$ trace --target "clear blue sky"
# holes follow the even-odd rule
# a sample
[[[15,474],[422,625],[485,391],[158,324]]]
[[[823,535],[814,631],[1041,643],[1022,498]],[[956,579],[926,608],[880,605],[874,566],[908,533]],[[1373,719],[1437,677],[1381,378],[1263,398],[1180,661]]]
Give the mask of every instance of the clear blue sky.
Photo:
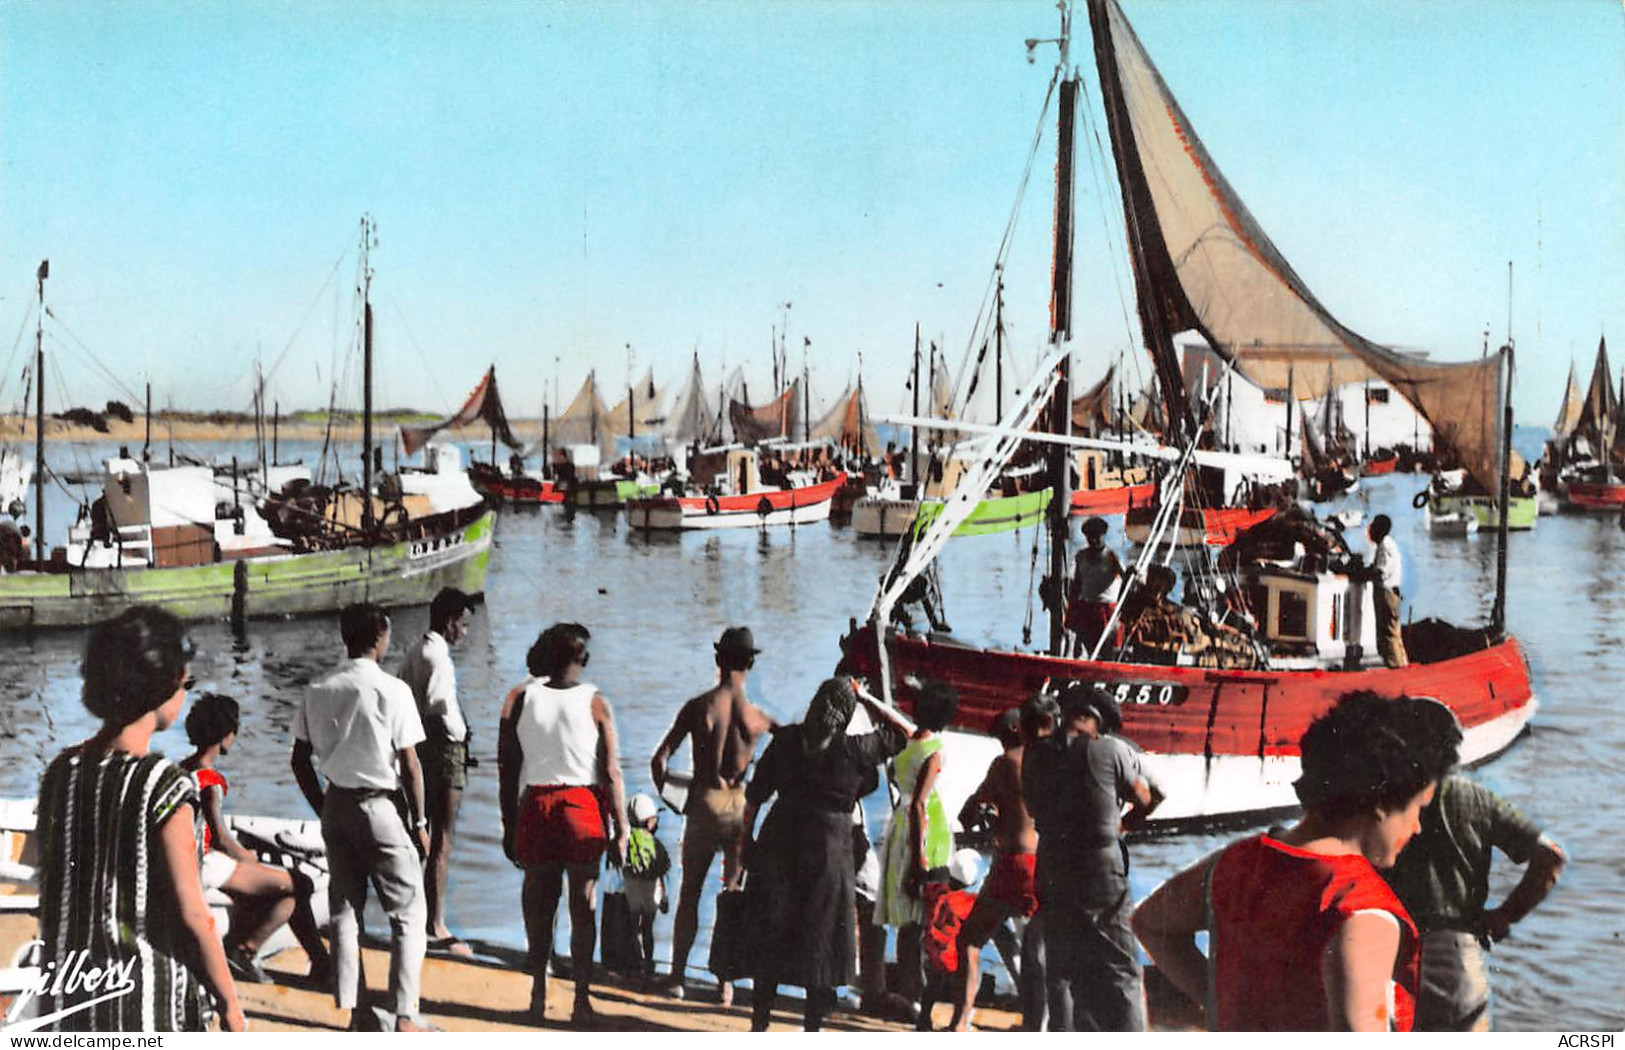
[[[136,390],[150,371],[160,405],[246,408],[252,358],[287,356],[272,385],[284,407],[325,404],[334,347],[345,339],[358,216],[375,216],[380,401],[449,409],[493,360],[515,414],[537,415],[557,357],[566,398],[594,362],[607,382],[624,383],[628,342],[661,379],[678,378],[695,346],[709,375],[745,363],[754,392],[768,387],[767,341],[787,302],[793,361],[811,338],[815,386],[831,394],[853,374],[860,349],[876,412],[901,408],[915,321],[960,358],[1035,129],[1053,52],[1028,65],[1022,39],[1055,35],[1052,3],[450,3],[0,3],[0,361],[32,348],[24,323],[39,259],[52,259],[47,301],[71,334],[47,343],[74,388],[51,406],[120,396],[85,360],[82,342]],[[1586,369],[1602,332],[1625,363],[1625,17],[1617,0],[1338,3],[1261,0],[1125,0],[1125,11],[1219,165],[1298,272],[1343,322],[1376,340],[1454,358],[1477,353],[1486,322],[1498,344],[1507,328],[1507,261],[1517,264],[1512,327],[1520,347],[1519,420],[1549,424],[1572,356]],[[1132,345],[1119,215],[1085,174],[1080,194],[1077,349],[1087,377]],[[1030,362],[1046,323],[1053,130],[1048,128],[1007,277],[1012,342]],[[1098,100],[1082,13],[1074,54]],[[0,399],[16,404],[18,356]]]

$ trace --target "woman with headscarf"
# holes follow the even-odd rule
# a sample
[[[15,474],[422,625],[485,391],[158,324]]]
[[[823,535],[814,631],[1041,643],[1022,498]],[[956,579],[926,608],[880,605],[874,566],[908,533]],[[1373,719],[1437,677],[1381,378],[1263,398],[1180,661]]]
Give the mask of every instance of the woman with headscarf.
[[[912,728],[897,712],[857,689],[848,677],[829,678],[819,687],[802,722],[777,729],[747,788],[744,821],[748,836],[765,801],[777,795],[755,845],[748,848],[750,893],[762,902],[760,951],[756,960],[752,1030],[765,1031],[781,982],[806,988],[805,1029],[817,1030],[838,986],[849,984],[854,977],[854,876],[852,817],[853,805],[873,783],[874,768],[903,749]],[[847,734],[848,725],[860,700],[878,728],[866,734]]]

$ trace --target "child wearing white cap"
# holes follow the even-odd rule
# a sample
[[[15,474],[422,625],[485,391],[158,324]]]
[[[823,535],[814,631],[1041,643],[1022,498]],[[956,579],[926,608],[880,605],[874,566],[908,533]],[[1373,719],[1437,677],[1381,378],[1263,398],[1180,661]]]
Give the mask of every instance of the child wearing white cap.
[[[659,811],[651,796],[639,793],[630,799],[627,806],[630,830],[626,862],[623,870],[624,886],[630,914],[636,926],[641,947],[645,973],[653,973],[654,919],[656,911],[664,913],[669,909],[665,880],[671,866],[668,851],[655,835],[659,821]]]

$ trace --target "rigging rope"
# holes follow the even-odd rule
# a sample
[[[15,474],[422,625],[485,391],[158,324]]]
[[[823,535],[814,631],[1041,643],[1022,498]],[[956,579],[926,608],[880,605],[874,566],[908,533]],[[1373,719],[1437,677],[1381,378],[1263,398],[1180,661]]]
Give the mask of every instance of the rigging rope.
[[[1063,70],[1058,64],[1050,79],[1018,186],[995,256],[994,264],[973,322],[959,368],[954,379],[950,401],[957,413],[963,414],[968,408],[968,395],[961,404],[957,392],[964,386],[966,370],[977,345],[990,337],[986,325],[991,323],[989,308],[996,293],[1000,274],[1009,255],[1038,152],[1042,143],[1047,117]]]
[[[29,321],[34,318],[38,305],[35,301],[24,313],[12,350],[4,369],[0,374],[0,398],[3,398],[5,387],[13,368],[29,325]],[[26,363],[22,375],[26,376],[29,372]]]
[[[1110,191],[1122,192],[1115,175],[1109,179],[1103,177],[1102,170],[1110,154],[1106,151],[1100,136],[1099,125],[1089,100],[1086,79],[1080,77],[1079,81],[1084,97],[1083,111],[1088,132],[1087,142],[1092,141],[1094,147],[1089,151],[1091,175],[1096,186],[1095,209],[1101,225],[1103,244],[1107,246],[1107,253],[1122,320],[1125,338],[1131,347],[1135,342],[1136,324],[1131,320],[1123,285],[1123,272],[1128,265],[1124,253],[1126,242],[1123,238],[1113,235],[1106,212],[1107,200],[1115,199]],[[1136,353],[1133,357],[1135,377],[1143,390],[1146,379],[1140,357]]]

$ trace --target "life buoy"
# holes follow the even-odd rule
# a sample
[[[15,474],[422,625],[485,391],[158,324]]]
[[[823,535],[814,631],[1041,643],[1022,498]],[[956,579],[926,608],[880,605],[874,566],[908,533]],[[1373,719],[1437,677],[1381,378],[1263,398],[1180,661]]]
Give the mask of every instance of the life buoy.
[[[707,515],[717,515],[720,510],[720,502],[716,493],[711,493],[706,496],[705,507]]]
[[[1430,491],[1425,489],[1418,492],[1414,497],[1412,503],[1413,508],[1420,509],[1426,506],[1430,499]]]
[[[765,519],[772,513],[773,509],[772,505],[769,499],[765,495],[760,498],[756,507],[756,512],[758,516]]]

